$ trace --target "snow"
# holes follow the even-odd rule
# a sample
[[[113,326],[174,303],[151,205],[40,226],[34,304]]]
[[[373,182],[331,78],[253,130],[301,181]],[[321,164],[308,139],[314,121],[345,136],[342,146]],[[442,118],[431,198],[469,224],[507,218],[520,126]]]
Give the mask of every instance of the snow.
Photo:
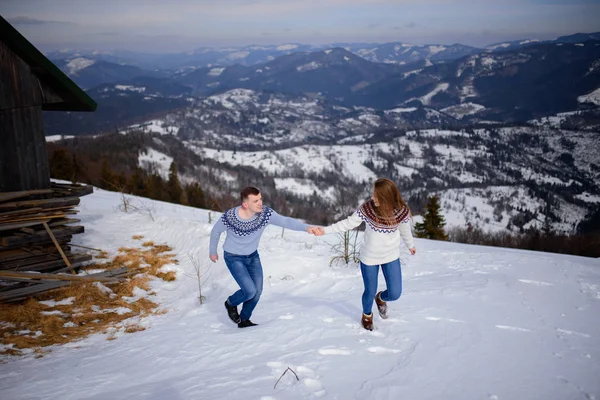
[[[72,75],[76,74],[80,71],[94,64],[95,60],[88,59],[80,57],[71,60],[66,64],[66,68],[67,68],[69,74]]]
[[[159,174],[163,179],[168,179],[169,170],[170,166],[173,161],[173,158],[158,151],[152,148],[147,148],[145,153],[140,153],[138,159],[138,163],[140,167],[146,170],[150,170],[155,172]]]
[[[490,57],[484,57],[480,59],[480,61],[481,65],[486,66],[490,66],[497,63],[497,62],[494,58]]]
[[[435,45],[429,45],[428,48],[432,56],[433,55],[434,55],[445,50],[446,50],[446,48],[445,46]]]
[[[78,342],[55,347],[41,359],[32,355],[5,358],[0,365],[0,389],[3,399],[17,400],[34,399],[312,399],[597,399],[600,395],[600,341],[600,265],[597,259],[519,250],[464,245],[416,239],[417,256],[409,256],[405,248],[401,254],[404,291],[400,300],[389,304],[390,319],[384,320],[375,315],[375,330],[371,333],[360,328],[362,282],[358,266],[329,267],[337,235],[316,237],[275,227],[267,227],[259,248],[264,270],[264,291],[252,318],[259,326],[240,330],[228,320],[222,301],[238,288],[221,259],[215,264],[208,262],[209,211],[132,197],[132,201],[144,201],[153,208],[154,221],[142,212],[119,212],[120,194],[96,189],[93,194],[82,197],[79,216],[87,232],[73,237],[74,244],[105,249],[114,254],[120,246],[138,247],[133,235],[171,246],[180,264],[172,265],[178,276],[173,282],[153,281],[154,299],[168,312],[139,319],[144,331],[119,335],[110,340],[100,333]],[[198,304],[198,286],[190,255],[206,270],[210,267],[203,289],[205,304]],[[379,289],[385,289],[384,279],[380,276]],[[212,222],[220,214],[211,211]]]
[[[116,86],[115,84],[115,89],[125,91],[131,91],[141,93],[145,92],[146,88],[144,87],[138,87],[130,85],[121,85],[117,84]]]
[[[329,186],[326,191],[320,190],[312,181],[308,179],[286,178],[274,178],[275,184],[277,190],[286,191],[299,196],[308,197],[312,196],[312,194],[316,192],[319,197],[324,197],[328,199],[332,202],[336,200],[334,187]]]
[[[71,135],[47,135],[49,136],[45,136],[46,143],[47,142],[53,142],[65,139],[71,139],[75,137]]]
[[[593,103],[597,105],[600,105],[600,88],[597,89],[585,95],[579,96],[577,100],[581,103]]]
[[[161,119],[155,119],[139,124],[131,125],[125,129],[119,132],[125,134],[134,130],[140,130],[144,132],[153,132],[158,133],[162,135],[166,135],[170,134],[175,135],[179,132],[179,127],[172,125]]]
[[[286,51],[295,49],[299,46],[298,45],[292,44],[285,44],[283,45],[277,46],[276,49],[278,51]]]
[[[300,72],[305,72],[317,69],[321,67],[321,64],[317,62],[313,61],[312,62],[296,67],[297,71]]]
[[[489,50],[494,50],[501,47],[504,48],[506,48],[510,46],[510,43],[502,43],[500,44],[499,44],[491,46],[488,47]]]
[[[328,50],[324,50],[324,51],[325,54],[329,54],[333,51],[330,49],[326,49]]]
[[[226,59],[227,58],[231,60],[234,60],[246,58],[250,53],[249,51],[238,51],[227,55]]]
[[[223,72],[225,68],[212,68],[208,73],[209,76],[219,76]]]
[[[422,102],[423,105],[429,105],[433,97],[440,92],[445,91],[448,89],[449,85],[448,83],[439,83],[432,91],[418,99]]]
[[[446,113],[458,119],[462,119],[467,116],[476,114],[486,109],[485,106],[478,104],[470,102],[459,104],[442,109],[441,111]]]
[[[418,109],[415,107],[410,107],[408,108],[396,108],[383,111],[387,114],[388,113],[407,113],[416,111]]]
[[[575,198],[591,203],[600,203],[600,196],[591,194],[587,192],[582,193],[574,196]]]

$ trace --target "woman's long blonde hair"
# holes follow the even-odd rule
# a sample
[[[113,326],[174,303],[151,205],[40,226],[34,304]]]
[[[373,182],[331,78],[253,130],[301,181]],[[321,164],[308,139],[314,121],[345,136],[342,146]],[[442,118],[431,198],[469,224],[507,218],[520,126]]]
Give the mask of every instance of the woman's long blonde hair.
[[[412,218],[412,214],[407,204],[403,199],[398,188],[394,182],[386,178],[380,178],[375,181],[373,192],[376,199],[379,205],[376,208],[382,219],[389,220],[394,220],[394,210],[400,210],[405,207],[408,209]]]

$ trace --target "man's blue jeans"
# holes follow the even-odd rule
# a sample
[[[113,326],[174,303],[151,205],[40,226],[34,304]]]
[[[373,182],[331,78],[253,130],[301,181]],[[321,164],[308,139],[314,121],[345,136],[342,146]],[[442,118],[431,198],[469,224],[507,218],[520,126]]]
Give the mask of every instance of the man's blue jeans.
[[[381,295],[382,301],[392,301],[396,300],[401,296],[402,290],[402,278],[400,261],[398,259],[381,265],[387,288]],[[374,300],[377,291],[378,283],[379,265],[367,265],[360,263],[364,287],[362,298],[363,313],[367,315],[371,314]]]
[[[260,298],[263,287],[263,272],[261,263],[258,252],[256,251],[249,255],[235,255],[224,251],[224,260],[231,274],[241,288],[228,298],[228,302],[232,307],[244,303],[240,315],[241,321],[249,320]]]

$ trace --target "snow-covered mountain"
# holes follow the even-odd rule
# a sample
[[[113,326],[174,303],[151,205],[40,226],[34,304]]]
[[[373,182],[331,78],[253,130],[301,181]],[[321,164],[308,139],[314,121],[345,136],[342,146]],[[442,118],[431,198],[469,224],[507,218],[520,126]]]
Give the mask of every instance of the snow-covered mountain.
[[[84,57],[76,57],[57,60],[52,61],[83,89],[92,89],[101,84],[116,83],[123,83],[135,78],[142,77],[159,78],[169,76],[165,72],[145,70],[135,66],[124,64],[119,64],[107,61]]]
[[[600,303],[600,271],[597,259],[416,239],[417,255],[402,251],[403,294],[398,301],[389,304],[390,319],[375,318],[375,330],[370,332],[360,328],[362,282],[358,266],[329,266],[338,236],[315,237],[270,226],[265,231],[259,249],[264,271],[264,290],[252,318],[259,326],[239,330],[227,317],[222,301],[238,288],[221,259],[214,265],[208,259],[209,232],[219,213],[128,196],[130,204],[142,204],[152,212],[121,212],[122,194],[95,189],[94,193],[82,198],[78,215],[87,232],[73,237],[73,244],[102,249],[112,259],[123,248],[146,250],[146,242],[169,246],[176,261],[163,266],[160,271],[177,273],[175,281],[151,280],[145,290],[138,287],[119,309],[106,309],[96,302],[95,311],[110,313],[132,312],[135,300],[149,300],[159,305],[161,313],[143,317],[135,316],[85,339],[36,351],[25,349],[25,356],[3,356],[0,366],[0,389],[4,399],[108,399],[153,400],[176,399],[290,399],[599,399],[600,349],[598,342]],[[76,328],[79,320],[64,313],[63,303],[73,304],[73,298],[62,303],[50,300],[38,304],[40,311]],[[21,331],[29,344],[46,332]],[[195,267],[201,272],[203,304],[198,301],[199,285]],[[117,296],[108,286],[98,285],[103,290]],[[384,279],[380,277],[379,290],[385,290]],[[267,202],[272,193],[264,192]]]
[[[534,38],[515,40],[496,43],[486,46],[484,50],[496,52],[496,51],[515,50],[524,47],[544,43],[552,43],[556,44],[563,43],[583,43],[587,41],[596,41],[600,40],[600,32],[595,32],[591,33],[579,33],[563,36],[549,40],[542,40]]]
[[[287,98],[280,95],[263,95],[247,90],[234,90],[221,95],[212,96],[180,111],[131,126],[126,131],[140,131],[169,136],[145,141],[141,148],[148,150],[136,154],[140,165],[166,173],[170,163],[158,163],[153,167],[146,162],[146,153],[156,154],[152,158],[176,161],[186,181],[198,181],[208,193],[233,196],[246,179],[257,181],[267,188],[288,193],[291,204],[301,204],[309,199],[313,209],[332,210],[345,199],[332,188],[343,186],[360,199],[368,196],[369,182],[379,176],[387,176],[399,183],[405,196],[419,213],[426,194],[439,193],[450,226],[465,227],[467,223],[485,230],[517,232],[530,227],[543,228],[570,233],[600,204],[600,142],[597,131],[559,129],[544,124],[518,127],[489,126],[485,128],[425,129],[414,130],[392,128],[406,120],[431,111],[427,109],[395,109],[378,112],[368,109],[347,109],[328,105],[312,99]]]
[[[266,63],[282,56],[295,53],[316,52],[339,47],[370,61],[386,63],[403,64],[427,60],[433,62],[453,60],[464,56],[478,53],[485,50],[459,44],[447,45],[432,44],[428,45],[416,45],[399,42],[392,42],[383,44],[367,43],[335,43],[319,45],[308,45],[296,43],[292,43],[277,45],[268,45],[232,46],[220,48],[210,47],[201,47],[185,53],[161,54],[148,54],[119,51],[110,52],[90,51],[73,51],[53,52],[48,55],[52,60],[79,59],[100,60],[120,64],[127,64],[150,70],[156,69],[181,71],[218,66],[225,66],[240,65],[249,66]]]
[[[258,92],[246,89],[234,89],[227,92],[194,101],[192,105],[180,111],[168,114],[162,118],[166,126],[174,127],[179,137],[184,140],[192,140],[199,144],[223,148],[260,149],[279,147],[289,147],[309,143],[331,143],[342,140],[362,141],[366,138],[376,138],[384,135],[388,132],[415,126],[432,127],[451,124],[457,121],[453,118],[435,110],[422,107],[400,108],[382,111],[368,108],[343,107],[321,100],[304,96],[294,96],[281,94]],[[139,125],[133,125],[130,129]]]
[[[60,65],[76,82],[89,89],[88,93],[99,102],[106,103],[107,87],[152,87],[152,98],[171,98],[184,96],[200,98],[226,92],[235,89],[244,89],[318,99],[346,108],[364,107],[379,110],[422,108],[435,111],[441,127],[458,126],[489,121],[522,123],[529,120],[551,117],[559,113],[598,109],[600,80],[600,42],[589,41],[585,43],[546,43],[533,45],[512,51],[480,53],[455,60],[433,64],[427,60],[404,64],[370,62],[342,48],[308,52],[296,52],[256,66],[223,66],[179,71],[167,77],[162,77],[166,72],[145,71],[138,68],[80,58]],[[128,121],[120,117],[111,121],[109,113],[99,120],[93,116],[81,116],[81,134],[116,128],[139,121],[141,111],[149,108],[144,102],[151,96],[134,96],[129,92],[130,101],[118,107],[124,111],[118,115],[132,115]],[[172,100],[167,100],[150,109],[154,118],[158,112],[173,109]],[[415,123],[412,128],[428,127],[423,121],[432,117],[431,113],[413,119]],[[575,127],[594,126],[593,118],[579,118]],[[64,132],[52,128],[70,123],[51,123],[48,134],[76,133],[76,131]],[[66,114],[51,117],[58,121],[73,118]]]
[[[581,103],[588,102],[587,97],[600,87],[600,42],[592,41],[585,44],[552,43],[524,47],[520,50],[478,54],[450,62],[426,67],[413,74],[394,75],[368,86],[352,94],[346,101],[356,105],[363,105],[379,108],[388,108],[404,105],[422,104],[441,109],[467,103],[482,105],[469,119],[476,120],[520,121],[578,109]]]

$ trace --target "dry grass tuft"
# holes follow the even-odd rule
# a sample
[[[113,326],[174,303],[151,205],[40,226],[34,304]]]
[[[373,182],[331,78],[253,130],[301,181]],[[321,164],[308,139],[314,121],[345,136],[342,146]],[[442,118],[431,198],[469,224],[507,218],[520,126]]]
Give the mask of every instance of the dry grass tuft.
[[[168,272],[159,272],[157,275],[157,276],[165,281],[174,281],[176,278],[176,272],[174,271],[170,271]]]
[[[131,237],[135,240],[140,240],[144,238],[144,236],[142,235],[135,235]]]
[[[136,299],[136,288],[146,292],[146,296],[154,294],[151,287],[151,280],[155,277],[168,281],[176,280],[176,273],[172,271],[164,272],[160,270],[164,265],[177,262],[173,254],[165,253],[173,249],[164,245],[155,245],[151,242],[146,242],[143,248],[121,248],[118,255],[112,260],[101,264],[88,265],[85,269],[115,269],[125,267],[131,271],[132,276],[122,282],[108,286],[97,283],[74,283],[67,287],[43,294],[37,300],[32,298],[20,304],[3,304],[0,308],[0,344],[4,345],[0,350],[0,355],[18,356],[30,353],[37,357],[41,357],[48,352],[47,346],[63,344],[84,338],[95,333],[103,333],[108,335],[107,340],[116,340],[115,331],[130,333],[146,330],[138,323],[126,323],[133,317],[163,314],[167,310],[159,310],[158,304],[145,297]],[[45,300],[51,303],[44,304]]]
[[[154,246],[154,242],[152,241],[148,241],[146,242],[145,242],[141,245],[145,247],[150,247]]]

